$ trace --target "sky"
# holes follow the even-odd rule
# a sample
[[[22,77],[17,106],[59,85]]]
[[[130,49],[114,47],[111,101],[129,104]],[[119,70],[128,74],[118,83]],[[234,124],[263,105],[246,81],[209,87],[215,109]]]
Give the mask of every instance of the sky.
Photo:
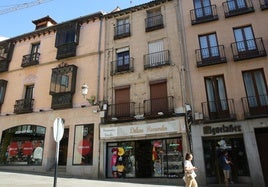
[[[127,8],[149,2],[152,0],[51,0],[43,1],[44,3],[18,10],[14,11],[10,11],[11,9],[16,8],[25,3],[31,4],[37,0],[0,0],[0,38],[10,38],[34,31],[35,26],[31,21],[36,20],[46,16],[50,16],[53,19],[58,23],[60,23],[77,18],[101,11],[108,13],[115,9],[117,6],[121,8],[121,10]],[[10,10],[6,13],[2,13],[6,10]]]

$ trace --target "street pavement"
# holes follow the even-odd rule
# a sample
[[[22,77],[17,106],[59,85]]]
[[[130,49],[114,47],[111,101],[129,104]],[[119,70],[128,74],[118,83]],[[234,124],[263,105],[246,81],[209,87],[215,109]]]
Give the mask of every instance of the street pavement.
[[[141,184],[123,182],[113,181],[92,180],[86,179],[71,178],[67,178],[57,177],[55,181],[53,176],[48,176],[32,174],[28,174],[18,173],[12,172],[0,171],[0,187],[173,187],[175,186],[164,185]]]

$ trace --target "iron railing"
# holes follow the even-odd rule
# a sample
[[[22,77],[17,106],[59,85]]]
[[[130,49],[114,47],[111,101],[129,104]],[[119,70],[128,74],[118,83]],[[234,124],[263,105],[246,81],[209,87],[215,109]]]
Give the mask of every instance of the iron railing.
[[[233,54],[234,61],[236,61],[253,58],[258,57],[262,57],[267,55],[266,52],[263,42],[262,38],[256,38],[254,39],[246,40],[232,43],[231,46]]]
[[[211,65],[223,63],[226,63],[227,61],[225,54],[224,46],[222,45],[218,45],[220,46],[216,46],[207,48],[198,49],[194,52],[196,53],[197,67],[199,67]]]
[[[170,60],[169,51],[167,50],[163,51],[157,52],[156,53],[152,53],[144,55],[144,69],[152,68],[166,65],[170,65]]]
[[[116,122],[129,121],[134,119],[135,111],[135,103],[133,102],[129,102],[125,103],[113,104],[108,105],[107,122]]]
[[[21,67],[25,67],[34,65],[39,64],[39,61],[40,53],[30,53],[32,54],[24,55],[23,57]]]
[[[147,32],[163,28],[164,26],[163,21],[163,17],[160,13],[159,15],[149,17],[145,19],[145,28],[146,32]]]
[[[234,100],[232,99],[222,99],[224,100],[216,101],[202,102],[201,104],[202,108],[203,118],[205,121],[218,121],[233,120],[237,117],[236,116],[234,104]]]
[[[114,39],[118,39],[128,37],[130,36],[130,24],[128,23],[124,24],[122,24],[115,26],[114,31]]]
[[[23,99],[19,100],[16,100],[16,102],[14,106],[14,113],[17,114],[29,113],[33,112],[33,109],[34,99]]]
[[[251,0],[242,0],[244,1],[238,0],[227,0],[227,1],[222,3],[224,11],[225,16],[226,18],[239,15],[248,13],[253,12],[254,12],[254,8]]]
[[[131,57],[131,58],[124,59],[123,61],[121,60],[112,61],[111,64],[111,75],[120,74],[118,73],[133,72],[134,70],[134,58]]]
[[[207,6],[190,10],[191,23],[192,25],[202,23],[211,21],[218,20],[217,6],[215,5],[209,5],[211,6]]]
[[[146,100],[144,100],[144,115],[148,117],[153,117],[168,116],[174,114],[174,98],[173,96],[169,96],[167,97],[157,98]]]
[[[259,117],[268,116],[268,95],[257,95],[259,96],[255,96],[245,97],[241,98],[244,112],[245,118],[250,118]]]

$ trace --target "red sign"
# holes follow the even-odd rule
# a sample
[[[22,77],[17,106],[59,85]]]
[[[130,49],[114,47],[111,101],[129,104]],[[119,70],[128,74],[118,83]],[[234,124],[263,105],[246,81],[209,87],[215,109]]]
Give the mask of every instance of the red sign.
[[[10,156],[13,156],[17,155],[18,151],[18,146],[17,142],[12,142],[9,146],[8,152]]]
[[[33,146],[31,142],[27,141],[22,145],[23,151],[23,155],[31,155],[33,150]]]
[[[88,140],[81,140],[79,143],[78,148],[77,148],[79,153],[84,156],[88,154],[91,150],[91,148],[90,144]]]

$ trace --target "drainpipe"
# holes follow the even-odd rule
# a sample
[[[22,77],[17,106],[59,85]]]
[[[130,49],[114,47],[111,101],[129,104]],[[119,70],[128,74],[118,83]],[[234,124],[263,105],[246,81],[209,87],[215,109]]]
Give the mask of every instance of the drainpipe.
[[[177,16],[177,25],[179,33],[178,34],[180,38],[180,42],[179,44],[181,51],[181,75],[182,95],[182,101],[183,105],[190,104],[190,105],[192,109],[192,115],[193,113],[193,99],[191,83],[189,67],[188,60],[189,62],[187,48],[186,35],[184,22],[183,15],[183,11],[181,3],[182,0],[177,0],[177,12],[176,10]],[[190,133],[188,128],[187,113],[186,109],[185,108],[186,113],[185,118],[186,116],[185,124],[186,122],[186,130],[188,138],[190,151],[192,152],[191,134]],[[189,90],[189,97],[186,98],[186,97],[186,87],[188,92]]]

